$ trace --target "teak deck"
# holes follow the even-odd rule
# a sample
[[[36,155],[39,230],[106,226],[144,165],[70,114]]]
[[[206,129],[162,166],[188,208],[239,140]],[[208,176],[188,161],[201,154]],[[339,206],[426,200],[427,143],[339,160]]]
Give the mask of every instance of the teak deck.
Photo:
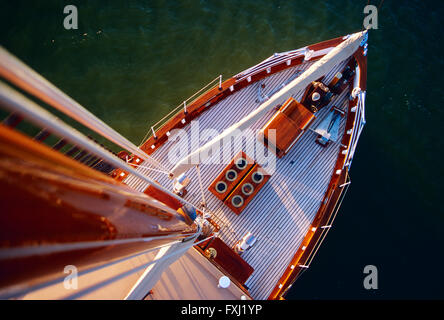
[[[255,197],[245,208],[239,216],[223,203],[220,198],[207,189],[215,180],[220,179],[228,164],[203,164],[199,166],[205,193],[206,203],[214,221],[220,226],[219,235],[221,241],[231,247],[248,231],[255,235],[257,240],[253,247],[242,255],[242,259],[255,270],[245,282],[252,297],[256,299],[278,298],[299,271],[297,264],[307,251],[301,253],[301,246],[306,245],[309,249],[315,244],[309,239],[319,239],[322,228],[312,227],[332,214],[330,199],[332,192],[338,189],[338,181],[345,173],[342,169],[347,158],[347,154],[340,144],[331,143],[325,148],[315,143],[316,135],[307,129],[283,158],[276,160],[275,170],[263,167],[271,176],[260,192],[260,197]],[[197,105],[187,116],[178,114],[161,129],[163,135],[173,128],[182,119],[187,119],[181,126],[189,135],[191,119],[198,119],[200,130],[214,129],[220,132],[237,122],[257,108],[257,87],[263,83],[265,87],[262,93],[267,94],[287,80],[294,74],[306,70],[314,61],[305,61],[301,58],[293,58],[287,65],[284,59],[282,65],[273,66],[270,73],[265,68],[250,74],[243,74],[230,80],[230,86],[224,85],[222,91],[201,106]],[[330,108],[333,104],[345,112],[345,116],[341,118],[339,139],[344,146],[350,146],[351,136],[346,132],[355,130],[355,115],[349,110],[356,104],[356,100],[349,100],[350,88],[331,100],[328,106],[316,113],[316,117],[311,123],[307,116],[302,117],[298,127],[303,127],[308,120],[307,127],[315,128],[327,115]],[[167,160],[169,151],[177,142],[171,140],[154,140],[149,138],[142,148],[170,169],[175,165]],[[192,169],[186,172],[191,181],[185,199],[198,204],[202,199],[196,170]],[[167,188],[171,188],[171,180],[163,173],[154,172],[139,166],[139,171],[149,175]],[[148,185],[132,175],[125,177],[124,182],[137,190],[144,191]],[[259,131],[275,114],[277,110],[272,110],[261,119],[252,125],[250,129]],[[336,38],[307,48],[315,50],[321,50],[338,44],[343,38]],[[328,83],[338,71],[342,70],[351,59],[347,59],[327,73],[324,80]],[[243,147],[242,141],[231,145],[231,158],[235,157]],[[293,94],[294,99],[300,101],[305,90]],[[360,67],[365,68],[366,58],[357,57]],[[255,148],[263,148],[263,153],[267,154],[267,148],[261,143]],[[365,90],[365,79],[359,79],[362,90]],[[257,160],[254,154],[248,154],[253,160]],[[361,76],[366,74],[363,70]]]

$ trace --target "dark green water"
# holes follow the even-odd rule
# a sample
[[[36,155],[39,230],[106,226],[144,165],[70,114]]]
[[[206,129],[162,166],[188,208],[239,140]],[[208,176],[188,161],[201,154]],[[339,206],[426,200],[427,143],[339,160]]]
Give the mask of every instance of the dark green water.
[[[14,54],[136,144],[140,143],[150,125],[219,74],[228,77],[260,61],[275,52],[285,51],[357,31],[362,28],[363,8],[368,1],[332,1],[327,3],[308,1],[224,1],[9,1],[2,1],[0,5],[0,43]],[[287,299],[303,299],[444,298],[443,249],[444,214],[441,206],[443,170],[441,164],[443,109],[442,74],[443,68],[442,19],[444,12],[442,2],[433,2],[433,6],[423,1],[395,1],[385,0],[379,12],[379,29],[371,31],[369,38],[368,70],[367,121],[351,170],[352,184],[332,229],[309,269],[293,287]],[[376,265],[379,271],[379,290],[366,291],[362,283],[364,265]],[[79,11],[79,30],[63,29],[63,7],[68,4],[76,4]],[[377,6],[380,1],[370,1]]]

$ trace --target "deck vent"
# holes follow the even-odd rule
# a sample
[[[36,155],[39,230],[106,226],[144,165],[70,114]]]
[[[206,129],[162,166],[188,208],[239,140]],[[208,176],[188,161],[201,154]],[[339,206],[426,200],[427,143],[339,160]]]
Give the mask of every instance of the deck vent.
[[[242,157],[240,157],[240,158],[236,160],[235,164],[238,169],[240,170],[244,170],[247,166],[248,163],[246,159]]]
[[[253,193],[254,189],[253,185],[250,183],[244,183],[246,184],[242,185],[242,193],[247,196],[251,195]]]
[[[257,183],[258,184],[264,179],[264,175],[261,172],[257,171],[252,174],[252,178],[253,182]]]
[[[232,181],[236,180],[237,176],[238,176],[236,171],[232,169],[231,169],[227,171],[225,175],[226,179],[231,182]]]
[[[227,185],[224,181],[220,181],[216,184],[215,188],[218,193],[225,193],[227,189]]]
[[[232,199],[231,202],[233,206],[237,208],[241,207],[244,203],[244,199],[239,195],[235,195]]]

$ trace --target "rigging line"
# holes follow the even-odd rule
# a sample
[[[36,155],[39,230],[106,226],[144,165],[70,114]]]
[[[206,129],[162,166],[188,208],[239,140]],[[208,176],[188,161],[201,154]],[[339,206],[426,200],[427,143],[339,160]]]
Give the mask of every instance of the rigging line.
[[[141,165],[129,163],[129,159],[127,155],[126,157],[126,163],[130,165],[131,165],[145,169],[161,173],[166,174],[168,175],[169,173],[170,172],[156,169]]]
[[[179,249],[169,254],[163,256],[158,259],[148,262],[112,277],[90,286],[73,294],[66,296],[60,299],[69,300],[76,299],[81,297],[89,293],[93,292],[114,282],[124,278],[132,274],[144,269],[153,264],[167,259],[186,252],[192,247],[206,241],[216,236],[214,235],[211,236],[197,242],[193,242],[189,245],[184,248]]]
[[[202,199],[204,205],[206,205],[206,200],[205,198],[203,186],[201,176],[199,165],[196,165],[196,169],[199,183]]]
[[[162,118],[153,125],[152,128],[156,127],[156,126],[162,122],[172,114],[183,107],[183,102],[180,104],[172,110]],[[199,90],[196,92],[191,96],[184,101],[187,102],[191,99],[193,98],[200,93],[205,89],[211,85],[213,83],[221,77],[219,76],[212,80]],[[149,130],[148,130],[143,139],[140,145],[143,145],[146,141],[150,132]]]
[[[139,168],[146,169],[152,171],[157,172],[168,175],[169,173],[166,171],[159,170],[155,169],[145,166],[142,165],[130,164],[135,166],[137,167],[141,167]]]
[[[340,197],[339,205],[337,205],[338,203],[337,201],[336,206],[337,204],[336,209],[332,219],[327,223],[330,225],[332,225],[336,217],[340,207],[341,207],[342,203],[349,188],[349,185],[347,185],[346,188],[343,193]],[[322,237],[322,239],[316,245],[316,250],[312,253],[307,265],[310,266],[313,259],[319,249],[320,248],[328,233],[331,228],[327,228],[327,229]],[[348,177],[348,172],[347,175]]]
[[[140,143],[139,146],[140,147],[147,141],[150,133],[150,130],[147,131],[147,132]]]
[[[320,247],[322,243],[325,239],[327,234],[328,233],[330,228],[327,228],[323,233],[320,242],[319,241],[315,244],[315,248],[314,252],[310,253],[310,256],[308,260],[308,264],[306,265],[310,266],[313,259]],[[330,220],[329,224],[333,223],[338,212],[341,206],[349,187],[347,184],[346,188],[341,196],[340,202],[335,211],[334,217]],[[291,285],[298,280],[307,269],[308,268],[304,268],[296,277],[292,282],[285,290],[281,295],[285,295],[288,291]],[[350,182],[348,172],[347,174],[347,178]]]

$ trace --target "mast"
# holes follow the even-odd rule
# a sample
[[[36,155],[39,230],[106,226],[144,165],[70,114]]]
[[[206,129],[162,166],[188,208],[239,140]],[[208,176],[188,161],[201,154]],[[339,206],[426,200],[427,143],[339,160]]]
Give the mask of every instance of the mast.
[[[46,103],[81,123],[90,129],[98,133],[114,143],[133,153],[148,163],[163,170],[166,170],[161,164],[145,153],[127,139],[114,130],[82,106],[29,67],[8,52],[0,45],[0,76],[14,84]]]
[[[5,125],[0,123],[0,298],[18,297],[29,292],[62,281],[66,276],[64,270],[66,266],[75,266],[80,274],[87,273],[139,254],[168,247],[168,259],[156,262],[157,272],[150,283],[176,258],[185,253],[200,233],[200,228],[193,217],[180,212],[140,192],[134,190],[104,174],[92,169],[60,152]],[[123,168],[163,192],[180,200],[183,205],[188,203],[170,191],[156,184],[152,180],[95,143],[35,103],[0,81],[0,107],[20,116],[117,167]],[[91,116],[84,112],[82,120],[93,119],[90,123],[103,137],[109,137],[110,130],[98,125]],[[29,87],[23,87],[29,93],[39,93],[37,97],[46,98],[45,91],[31,83]],[[5,76],[5,64],[0,62],[0,75]],[[26,75],[16,72],[26,79]]]

